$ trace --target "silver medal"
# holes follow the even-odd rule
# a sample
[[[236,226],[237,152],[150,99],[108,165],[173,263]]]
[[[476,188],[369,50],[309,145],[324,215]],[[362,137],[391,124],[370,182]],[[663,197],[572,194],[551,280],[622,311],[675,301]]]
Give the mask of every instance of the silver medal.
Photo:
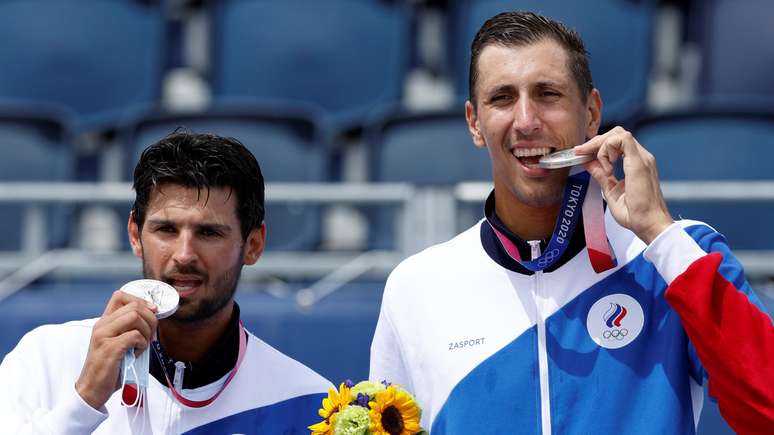
[[[555,169],[579,165],[595,159],[595,155],[591,154],[587,155],[575,155],[575,149],[571,148],[549,154],[539,159],[538,165],[540,168],[551,169]]]
[[[161,281],[149,279],[142,279],[140,280],[130,281],[120,288],[121,291],[137,297],[154,304],[157,307],[156,318],[161,319],[171,316],[177,310],[179,302],[179,296],[175,288],[168,284]]]

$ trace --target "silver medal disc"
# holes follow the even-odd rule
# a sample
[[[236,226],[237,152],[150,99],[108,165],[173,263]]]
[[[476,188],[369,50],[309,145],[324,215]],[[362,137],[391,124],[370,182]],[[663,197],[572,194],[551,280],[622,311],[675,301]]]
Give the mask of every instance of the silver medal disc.
[[[551,169],[555,169],[578,165],[588,162],[595,159],[595,155],[591,154],[587,155],[575,155],[575,149],[571,148],[549,154],[539,159],[538,165],[540,168]]]
[[[175,288],[168,284],[161,281],[150,279],[141,279],[128,282],[119,289],[124,292],[152,303],[157,307],[156,318],[161,319],[171,316],[177,310],[179,302],[179,296]]]

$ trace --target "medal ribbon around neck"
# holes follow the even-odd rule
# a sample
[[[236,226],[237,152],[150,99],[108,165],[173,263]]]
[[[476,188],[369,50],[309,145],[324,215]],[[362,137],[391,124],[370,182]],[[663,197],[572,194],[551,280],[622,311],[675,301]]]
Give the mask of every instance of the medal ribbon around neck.
[[[601,188],[597,182],[592,178],[582,207],[582,211],[584,218],[584,231],[586,242],[587,251],[592,267],[596,273],[601,273],[616,266],[617,262],[613,251],[606,234],[604,220],[604,209]]]
[[[595,272],[600,273],[613,267],[617,264],[612,250],[607,239],[604,222],[604,211],[600,186],[587,172],[581,171],[571,172],[566,184],[561,209],[552,235],[545,250],[538,258],[528,261],[522,260],[517,247],[509,238],[488,221],[489,224],[506,252],[512,259],[533,272],[541,271],[550,267],[560,259],[568,247],[582,212],[584,216],[584,230],[589,258]]]
[[[243,360],[246,350],[246,333],[244,329],[242,321],[240,319],[239,326],[239,349],[236,363],[224,383],[214,395],[208,399],[200,401],[193,400],[185,398],[175,388],[167,373],[166,369],[163,370],[168,388],[174,397],[181,403],[189,407],[196,408],[200,408],[206,406],[215,401],[220,394],[224,391],[236,374]]]

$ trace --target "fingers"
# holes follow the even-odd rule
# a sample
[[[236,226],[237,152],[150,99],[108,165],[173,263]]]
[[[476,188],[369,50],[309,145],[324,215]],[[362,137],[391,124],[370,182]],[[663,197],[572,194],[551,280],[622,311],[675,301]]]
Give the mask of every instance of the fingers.
[[[118,309],[112,313],[102,318],[95,327],[95,331],[102,337],[118,337],[127,332],[136,331],[142,340],[139,344],[139,347],[144,349],[150,340],[157,326],[157,320],[154,313],[147,307],[143,301],[133,301]]]
[[[119,363],[129,349],[135,349],[137,354],[142,351],[147,350],[149,346],[149,342],[142,333],[137,330],[128,330],[116,336],[102,338],[93,349],[94,360],[99,360],[98,364],[106,366],[108,371],[113,370],[113,367],[117,368]],[[89,356],[87,360],[92,359]],[[96,365],[93,360],[92,364]]]
[[[145,301],[137,297],[124,292],[119,290],[113,292],[103,313],[103,316],[108,315],[123,306],[135,301],[140,302],[147,304],[148,308],[154,312],[158,309],[151,303]]]
[[[140,348],[145,348],[157,326],[157,320],[155,314],[157,307],[141,299],[120,291],[115,291],[108,303],[103,315],[95,325],[93,334],[99,337],[116,337],[128,331],[137,330],[145,339]]]
[[[648,243],[672,222],[669,212],[660,189],[656,158],[636,140],[631,133],[619,126],[604,134],[595,137],[576,148],[576,154],[597,154],[597,160],[584,164],[587,170],[601,186],[611,212],[618,223],[634,232],[639,238]],[[623,169],[626,182],[617,180],[614,174],[614,162],[623,158]]]
[[[595,136],[591,138],[586,142],[582,144],[578,145],[574,147],[575,153],[579,155],[592,154],[596,154],[604,139],[610,132],[608,132],[603,134]]]
[[[636,151],[639,144],[630,132],[619,126],[618,126],[605,133],[592,138],[583,144],[574,147],[575,153],[581,155],[598,153],[600,149],[606,146],[615,148],[621,151],[621,156],[629,152]]]
[[[603,134],[596,136],[585,143],[575,147],[575,153],[580,155],[589,154],[597,154],[597,160],[600,164],[606,175],[612,175],[614,170],[614,163],[624,156],[630,164],[636,160],[635,167],[642,161],[644,156],[648,156],[652,159],[655,160],[636,140],[631,133],[619,126],[618,126]]]
[[[156,307],[139,298],[117,291],[112,296],[106,307],[102,317],[94,325],[87,355],[80,375],[76,383],[76,389],[83,399],[96,409],[100,409],[117,388],[120,363],[127,350],[132,348],[141,351],[147,348],[157,327],[158,321],[155,316]]]

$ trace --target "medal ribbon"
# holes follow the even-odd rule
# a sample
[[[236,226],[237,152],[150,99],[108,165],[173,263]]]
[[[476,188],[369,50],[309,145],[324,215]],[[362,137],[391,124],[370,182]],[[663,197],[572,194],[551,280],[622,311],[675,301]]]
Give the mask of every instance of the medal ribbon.
[[[244,329],[242,321],[240,319],[239,326],[239,349],[236,363],[224,383],[216,393],[211,397],[205,400],[199,401],[188,399],[182,396],[175,388],[167,373],[166,369],[163,370],[168,387],[173,396],[181,403],[189,407],[196,408],[201,408],[215,401],[220,394],[224,391],[236,374],[243,360],[246,350],[246,333]]]
[[[617,264],[614,252],[611,247],[606,235],[604,220],[604,209],[601,188],[597,182],[592,178],[586,197],[583,203],[582,210],[584,221],[584,229],[587,251],[592,267],[596,273],[600,273],[615,267]]]
[[[578,221],[582,212],[584,217],[584,229],[590,261],[595,272],[600,273],[615,266],[616,262],[605,233],[603,205],[600,186],[590,176],[587,171],[579,171],[569,176],[565,188],[562,205],[553,233],[544,252],[538,258],[528,261],[522,260],[517,247],[509,238],[488,221],[492,229],[508,255],[523,266],[534,272],[541,271],[550,267],[560,259],[568,247]]]

